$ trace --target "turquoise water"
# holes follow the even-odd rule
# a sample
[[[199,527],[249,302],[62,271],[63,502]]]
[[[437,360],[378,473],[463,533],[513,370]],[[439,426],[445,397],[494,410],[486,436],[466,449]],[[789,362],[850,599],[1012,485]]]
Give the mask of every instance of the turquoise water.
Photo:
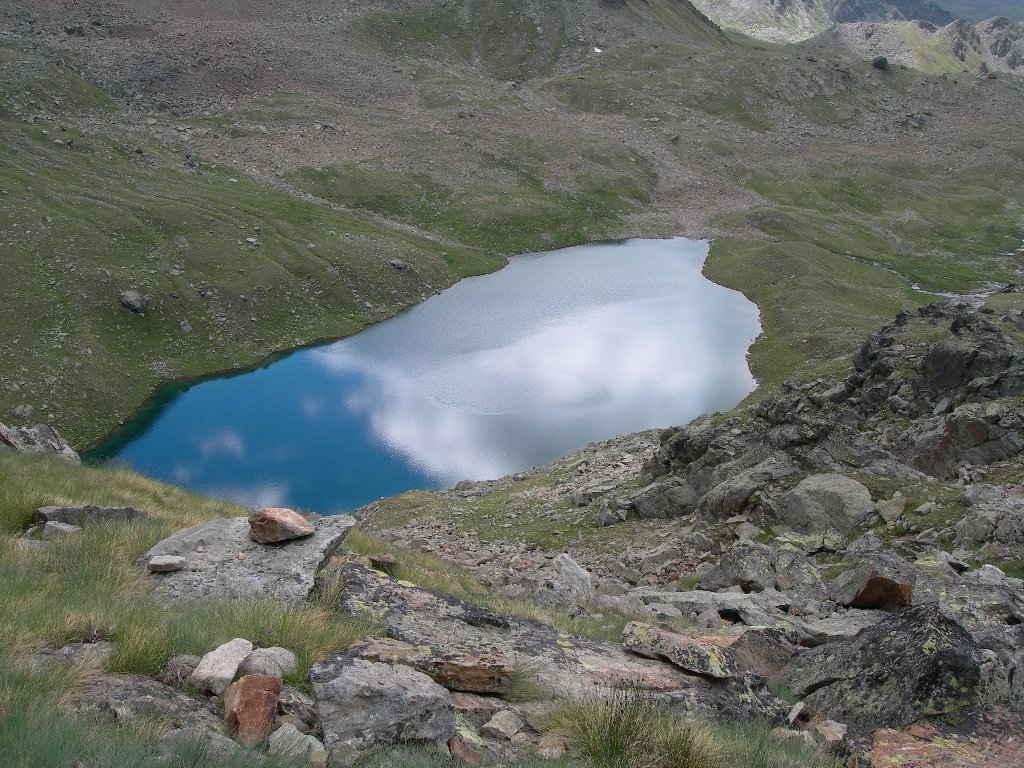
[[[708,244],[679,238],[596,244],[514,257],[506,268],[494,274],[467,279],[398,316],[345,340],[295,352],[258,370],[162,389],[151,405],[87,457],[125,463],[153,477],[250,506],[285,505],[326,513],[347,512],[378,498],[416,488],[446,488],[463,479],[489,479],[540,464],[595,441],[628,432],[683,423],[703,413],[731,408],[754,388],[744,353],[759,332],[757,308],[740,294],[712,283],[700,275]]]

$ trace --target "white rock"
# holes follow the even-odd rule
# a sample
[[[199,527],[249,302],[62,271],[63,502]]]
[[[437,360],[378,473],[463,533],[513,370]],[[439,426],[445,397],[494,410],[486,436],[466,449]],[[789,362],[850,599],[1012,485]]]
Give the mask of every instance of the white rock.
[[[298,672],[299,666],[298,660],[294,653],[287,649],[279,647],[257,648],[241,663],[240,670],[245,674],[260,674],[273,675],[282,678]]]
[[[503,710],[498,712],[481,728],[481,732],[486,735],[496,738],[502,738],[506,740],[511,740],[515,735],[521,731],[524,726],[522,719],[512,712],[508,710]]]
[[[59,522],[51,521],[45,524],[42,533],[42,538],[48,540],[68,535],[81,533],[82,527]]]
[[[249,656],[253,649],[252,643],[244,639],[236,638],[205,655],[190,677],[188,683],[201,690],[206,690],[218,695],[222,694],[234,678],[241,663]]]

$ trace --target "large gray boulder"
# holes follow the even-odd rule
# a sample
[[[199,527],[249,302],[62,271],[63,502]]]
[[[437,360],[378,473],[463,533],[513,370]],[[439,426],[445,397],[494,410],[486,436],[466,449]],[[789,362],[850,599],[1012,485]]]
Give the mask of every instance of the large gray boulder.
[[[19,454],[40,453],[51,453],[74,463],[80,463],[80,457],[56,430],[47,425],[43,424],[32,426],[9,427],[0,422],[0,450],[7,449]]]
[[[781,520],[795,530],[806,533],[817,532],[830,528],[845,533],[865,523],[875,513],[875,506],[871,499],[869,490],[862,483],[835,472],[808,476],[779,500],[778,513]]]
[[[935,604],[905,610],[863,630],[853,637],[834,641],[800,655],[790,665],[785,674],[785,684],[798,695],[805,696],[805,704],[813,711],[848,724],[853,732],[866,733],[882,727],[900,728],[926,717],[933,717],[952,722],[961,720],[971,713],[980,689],[982,657],[978,646],[964,627],[943,615]]]
[[[455,709],[448,691],[426,675],[404,666],[375,663],[339,654],[313,666],[309,674],[323,728],[325,746],[331,753],[331,766],[350,765],[381,747],[398,743],[448,741],[455,733]]]
[[[732,550],[701,577],[700,588],[712,591],[738,586],[745,592],[759,592],[776,587],[776,581],[774,564],[778,553],[769,546],[753,542],[740,542],[733,546]]]
[[[175,555],[187,558],[188,567],[177,572],[150,576],[156,581],[155,595],[169,601],[229,597],[242,599],[271,598],[287,602],[297,602],[306,598],[313,588],[316,575],[331,557],[355,522],[349,515],[320,518],[316,525],[312,536],[268,546],[251,541],[248,518],[242,517],[214,520],[180,531],[160,542],[139,559],[139,564],[145,568],[151,558],[160,555]]]

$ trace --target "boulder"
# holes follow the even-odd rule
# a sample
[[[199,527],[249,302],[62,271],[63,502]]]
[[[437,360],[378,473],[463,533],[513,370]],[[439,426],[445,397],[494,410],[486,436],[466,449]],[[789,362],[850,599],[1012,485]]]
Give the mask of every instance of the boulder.
[[[700,582],[700,588],[715,591],[738,585],[744,592],[757,592],[775,588],[776,582],[774,563],[777,553],[771,547],[753,542],[740,542],[733,546],[730,552],[704,574]]]
[[[222,645],[205,655],[190,676],[189,683],[197,689],[208,691],[218,695],[223,693],[234,678],[241,664],[253,650],[253,644],[249,641],[239,637]]]
[[[896,491],[889,500],[882,500],[876,503],[876,509],[878,513],[886,523],[887,525],[892,526],[901,518],[906,507],[907,500],[900,491]]]
[[[853,567],[836,578],[830,587],[830,597],[839,605],[855,608],[868,609],[891,610],[911,605],[916,575],[912,566],[897,556],[879,554],[862,560]]]
[[[344,655],[328,657],[314,666],[309,674],[323,728],[325,745],[332,754],[332,765],[350,765],[381,747],[399,743],[448,741],[455,733],[455,709],[447,691],[427,676],[408,667],[370,662]]]
[[[141,316],[145,314],[147,303],[145,296],[139,291],[134,289],[130,289],[121,292],[118,297],[119,303],[132,312]]]
[[[18,454],[41,453],[50,453],[76,464],[80,462],[80,457],[60,435],[57,431],[48,425],[42,424],[32,426],[8,427],[0,422],[0,449],[7,448]]]
[[[175,573],[161,575],[153,590],[156,596],[168,601],[229,597],[242,599],[269,598],[291,603],[304,600],[313,588],[316,575],[336,550],[355,521],[348,514],[318,519],[313,535],[272,546],[264,546],[251,540],[249,523],[246,517],[212,520],[178,532],[157,544],[138,561],[143,567],[155,556],[183,556],[189,561],[189,568]]]
[[[551,564],[556,574],[552,579],[551,588],[560,595],[568,597],[578,603],[586,603],[593,600],[594,594],[593,579],[589,572],[581,566],[567,553],[561,553],[553,559]]]
[[[466,654],[460,648],[456,647],[412,645],[388,638],[380,638],[357,643],[346,649],[346,653],[368,661],[404,665],[422,672],[449,690],[476,693],[501,694],[508,691],[513,673],[513,658],[482,649],[477,654]]]
[[[230,735],[247,748],[264,742],[269,735],[276,715],[279,696],[281,692],[281,680],[279,676],[259,674],[249,674],[241,678],[226,689],[224,696],[224,716]]]
[[[835,640],[797,656],[785,672],[785,683],[814,711],[846,723],[854,733],[867,733],[883,727],[900,728],[929,716],[957,722],[971,713],[979,690],[981,654],[977,644],[960,624],[944,616],[935,605],[925,605],[901,611],[849,638]]]
[[[314,535],[316,529],[303,517],[295,511],[285,508],[263,508],[250,514],[248,520],[250,528],[250,538],[254,541],[261,544],[274,544]]]
[[[699,497],[692,487],[681,481],[674,479],[655,483],[638,492],[631,500],[633,508],[640,518],[670,518],[679,516],[695,510]]]
[[[48,506],[40,507],[35,510],[34,517],[36,525],[44,525],[49,522],[58,522],[82,527],[90,524],[101,523],[141,523],[148,522],[149,516],[147,512],[131,507],[100,507],[92,505],[76,505],[74,506]]]
[[[651,625],[638,622],[631,622],[623,629],[623,644],[625,648],[635,653],[653,658],[664,658],[688,672],[712,678],[730,678],[735,676],[737,672],[735,665],[728,653],[721,648],[702,639],[665,631]]]
[[[827,473],[807,477],[779,500],[778,515],[783,522],[800,532],[810,533],[832,528],[843,534],[863,524],[875,513],[875,506],[871,499],[869,490],[862,484],[841,474]]]
[[[290,650],[280,647],[256,648],[240,663],[239,670],[244,674],[272,675],[280,679],[297,673],[299,669],[298,658]]]

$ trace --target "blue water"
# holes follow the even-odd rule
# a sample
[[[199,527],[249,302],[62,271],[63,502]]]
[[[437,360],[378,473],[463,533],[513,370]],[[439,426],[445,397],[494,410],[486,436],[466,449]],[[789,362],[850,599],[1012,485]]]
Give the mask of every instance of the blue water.
[[[535,466],[595,441],[622,433],[683,423],[703,413],[732,407],[755,386],[744,355],[759,331],[757,308],[737,292],[715,285],[700,275],[708,244],[680,238],[590,245],[514,257],[505,270],[466,280],[396,317],[345,340],[296,352],[259,370],[163,390],[153,406],[92,453],[94,457],[111,457],[153,477],[250,506],[285,505],[326,513],[346,512],[376,499],[415,488],[447,488],[462,479],[488,479]]]

